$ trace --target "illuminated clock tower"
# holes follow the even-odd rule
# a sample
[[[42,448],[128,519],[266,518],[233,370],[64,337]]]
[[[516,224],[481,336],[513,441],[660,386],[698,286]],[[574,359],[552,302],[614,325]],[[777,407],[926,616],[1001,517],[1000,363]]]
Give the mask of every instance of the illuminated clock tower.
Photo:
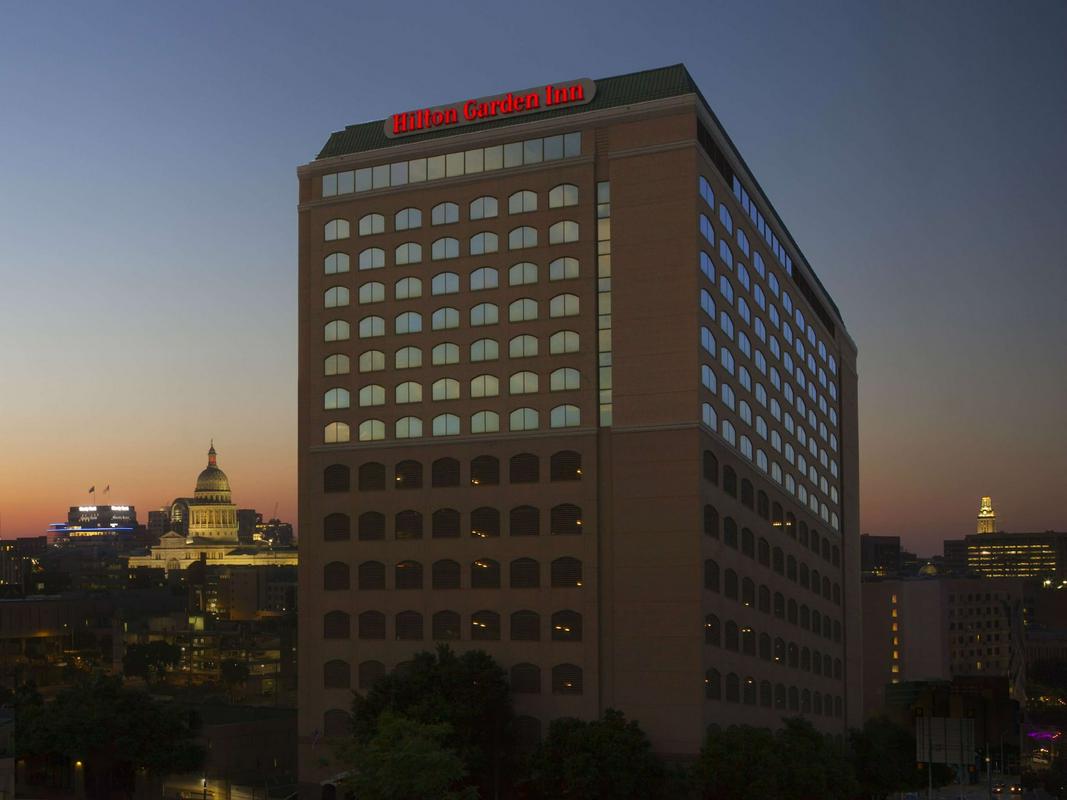
[[[981,499],[980,508],[977,519],[977,534],[990,534],[996,532],[996,515],[992,507],[991,497],[984,495]]]

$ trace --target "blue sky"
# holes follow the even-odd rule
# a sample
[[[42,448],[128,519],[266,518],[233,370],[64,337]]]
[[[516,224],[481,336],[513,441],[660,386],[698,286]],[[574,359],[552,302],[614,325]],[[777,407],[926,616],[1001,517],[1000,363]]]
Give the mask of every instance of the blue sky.
[[[1061,504],[1067,465],[1065,348],[1067,125],[1067,5],[1053,2],[801,3],[760,1],[747,3],[250,3],[11,3],[0,11],[0,348],[0,508],[6,536],[35,532],[83,497],[88,484],[112,484],[114,498],[152,509],[190,490],[212,435],[240,503],[295,516],[296,166],[312,159],[331,130],[393,112],[581,76],[597,77],[685,62],[837,303],[860,349],[863,530],[899,534],[923,552],[938,550],[940,537],[970,531],[980,495],[992,493],[1007,530],[1067,528]]]

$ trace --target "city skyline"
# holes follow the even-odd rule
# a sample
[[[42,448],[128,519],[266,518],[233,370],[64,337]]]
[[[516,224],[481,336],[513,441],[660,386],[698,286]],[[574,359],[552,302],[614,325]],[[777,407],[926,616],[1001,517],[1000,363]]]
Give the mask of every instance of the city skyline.
[[[589,44],[599,16],[591,9],[570,9],[568,27],[554,14],[528,20],[520,49],[491,35],[511,29],[505,14],[487,9],[482,52],[501,66],[488,75],[470,52],[444,53],[430,42],[461,37],[458,21],[443,17],[408,33],[417,40],[400,65],[389,59],[390,42],[405,34],[402,19],[374,18],[385,34],[360,47],[343,48],[346,25],[311,21],[282,6],[203,7],[201,15],[166,8],[150,21],[74,8],[59,22],[31,7],[0,35],[6,76],[0,94],[16,113],[0,135],[0,171],[9,189],[0,201],[0,330],[5,346],[0,499],[4,538],[40,534],[93,485],[146,514],[182,494],[213,436],[239,504],[296,522],[295,228],[292,224],[293,164],[310,160],[323,132],[397,112],[537,85],[683,62],[697,79],[830,293],[839,301],[860,353],[861,532],[896,535],[922,554],[940,552],[941,540],[972,531],[979,496],[992,495],[1001,529],[1033,532],[1066,526],[1057,501],[1067,465],[1061,342],[1067,329],[1055,302],[1067,294],[1062,266],[1067,236],[1055,217],[1058,185],[1066,178],[1067,98],[1057,79],[1067,65],[1050,32],[1063,29],[1064,7],[1035,2],[1024,19],[994,5],[824,6],[825,18],[782,4],[750,11],[715,5],[699,10],[700,25],[659,18],[653,27],[643,6],[613,7],[622,17],[613,40]],[[289,59],[282,55],[294,27],[304,35]],[[838,74],[834,53],[857,65],[852,73]],[[360,22],[355,10],[336,6],[340,18]],[[696,36],[708,29],[722,32],[712,43]],[[758,58],[761,70],[733,69]]]

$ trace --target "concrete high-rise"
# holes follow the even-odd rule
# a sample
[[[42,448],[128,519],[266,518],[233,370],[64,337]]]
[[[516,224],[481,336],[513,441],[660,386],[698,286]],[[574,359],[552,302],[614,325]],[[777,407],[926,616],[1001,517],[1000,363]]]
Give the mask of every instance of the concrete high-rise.
[[[300,717],[301,779],[308,788],[332,775],[324,740],[344,733],[352,689],[366,691],[378,677],[438,642],[488,651],[511,674],[520,742],[531,746],[554,716],[593,717],[612,706],[639,720],[660,753],[693,756],[709,723],[778,725],[783,715],[803,714],[829,732],[861,719],[856,351],[837,308],[684,67],[677,66],[595,81],[583,80],[393,115],[332,134],[315,160],[299,168],[299,333]]]

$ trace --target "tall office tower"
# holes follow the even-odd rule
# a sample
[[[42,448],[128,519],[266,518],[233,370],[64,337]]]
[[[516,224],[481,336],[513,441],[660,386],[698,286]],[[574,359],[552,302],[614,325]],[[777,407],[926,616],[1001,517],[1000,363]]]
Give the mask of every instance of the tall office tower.
[[[531,746],[555,716],[593,717],[612,706],[639,720],[661,754],[695,755],[709,723],[779,725],[783,715],[804,714],[823,730],[841,732],[860,715],[856,349],[833,303],[683,65],[594,81],[583,80],[408,112],[333,133],[315,160],[299,168],[299,300],[300,748],[305,786],[330,778],[328,738],[344,733],[351,695],[436,642],[488,651],[510,673],[520,742]]]
[[[990,534],[996,532],[996,515],[992,507],[991,497],[987,496],[983,496],[980,503],[980,507],[977,519],[976,534]]]

